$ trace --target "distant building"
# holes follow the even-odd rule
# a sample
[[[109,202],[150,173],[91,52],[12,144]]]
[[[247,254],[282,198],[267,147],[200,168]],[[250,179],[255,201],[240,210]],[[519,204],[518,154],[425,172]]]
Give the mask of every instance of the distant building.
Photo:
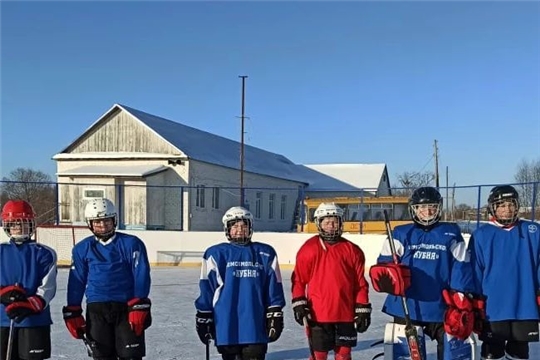
[[[235,141],[122,105],[115,104],[76,139],[52,158],[57,162],[57,173],[60,223],[75,224],[84,223],[84,205],[91,198],[105,196],[114,201],[119,209],[119,223],[121,228],[205,231],[222,230],[221,218],[225,210],[240,203],[240,143]],[[345,196],[359,193],[357,186],[347,178],[339,178],[337,173],[319,171],[315,168],[295,164],[283,155],[273,153],[245,144],[244,189],[245,203],[255,216],[255,230],[260,231],[288,231],[293,229],[300,197],[314,191],[335,192]]]

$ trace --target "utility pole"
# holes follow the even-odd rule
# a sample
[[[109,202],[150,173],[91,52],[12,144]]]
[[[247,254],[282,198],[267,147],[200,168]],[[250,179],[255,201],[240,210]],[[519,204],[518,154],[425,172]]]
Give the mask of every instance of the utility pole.
[[[434,140],[434,147],[435,165],[435,184],[437,189],[439,189],[439,178],[438,159],[438,153],[437,140]]]
[[[242,88],[241,111],[241,138],[240,159],[240,206],[244,206],[244,150],[245,116],[245,80],[248,76],[243,75],[238,77],[242,79]]]

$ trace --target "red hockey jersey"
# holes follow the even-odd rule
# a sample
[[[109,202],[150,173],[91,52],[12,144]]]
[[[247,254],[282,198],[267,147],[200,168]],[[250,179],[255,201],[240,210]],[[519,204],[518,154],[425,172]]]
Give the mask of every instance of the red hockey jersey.
[[[311,308],[314,321],[323,323],[350,322],[354,321],[354,314],[355,304],[369,304],[368,294],[369,286],[364,276],[365,266],[365,256],[359,246],[343,238],[334,244],[325,242],[316,235],[305,242],[298,252],[296,258],[296,263],[292,277],[292,298],[307,297]]]

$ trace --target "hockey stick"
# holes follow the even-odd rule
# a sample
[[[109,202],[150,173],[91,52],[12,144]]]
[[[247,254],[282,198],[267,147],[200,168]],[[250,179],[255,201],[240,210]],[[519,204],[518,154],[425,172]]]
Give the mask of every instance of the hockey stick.
[[[312,344],[311,331],[311,329],[308,322],[307,317],[303,317],[303,323],[305,330],[306,336],[308,340],[308,345],[311,358],[311,359],[316,360],[315,355]]]
[[[87,350],[88,356],[93,358],[93,348],[89,341],[88,340],[85,334],[83,333],[81,336],[81,338]]]
[[[207,340],[205,346],[205,356],[206,360],[210,360],[210,346],[211,336],[207,335]]]
[[[6,360],[11,360],[12,351],[13,347],[14,339],[14,332],[15,328],[14,326],[15,322],[14,319],[11,319],[10,322],[9,332],[7,348],[6,355]]]
[[[402,304],[404,312],[405,324],[405,334],[409,350],[411,356],[411,360],[424,360],[420,350],[418,333],[415,326],[413,326],[410,317],[406,297],[402,295]],[[387,211],[384,209],[383,211],[387,234],[390,247],[392,255],[393,261],[396,265],[399,263],[393,238],[393,235]]]

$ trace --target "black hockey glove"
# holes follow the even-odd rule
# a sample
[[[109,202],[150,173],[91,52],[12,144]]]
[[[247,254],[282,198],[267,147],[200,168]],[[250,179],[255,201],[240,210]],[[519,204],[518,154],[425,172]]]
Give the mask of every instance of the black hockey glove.
[[[371,316],[372,308],[371,304],[356,304],[355,311],[355,316],[354,320],[357,332],[364,333],[369,327],[371,323]]]
[[[304,326],[303,319],[306,318],[311,326],[312,320],[311,312],[306,297],[301,297],[292,299],[292,307],[294,315],[295,321],[302,326]]]
[[[266,325],[268,336],[269,342],[273,342],[279,339],[283,330],[284,326],[283,313],[281,307],[277,306],[272,306],[267,309],[266,314]]]
[[[7,306],[16,301],[21,301],[26,299],[26,293],[24,289],[20,286],[16,284],[17,285],[12,285],[0,287],[0,300],[1,304]]]
[[[209,312],[202,312],[198,311],[196,315],[196,330],[199,338],[203,344],[207,344],[210,339],[215,339],[215,329],[213,313]]]

